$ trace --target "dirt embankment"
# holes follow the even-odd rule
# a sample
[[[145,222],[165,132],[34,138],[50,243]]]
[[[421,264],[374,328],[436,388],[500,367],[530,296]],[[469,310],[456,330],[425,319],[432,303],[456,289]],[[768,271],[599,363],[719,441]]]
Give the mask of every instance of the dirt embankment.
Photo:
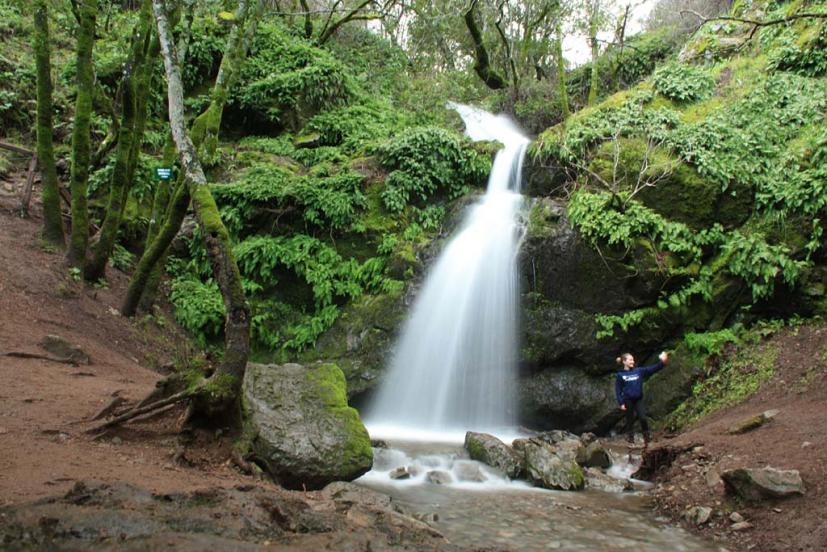
[[[827,324],[815,322],[807,325],[782,330],[769,339],[769,344],[780,351],[773,378],[742,404],[715,412],[678,436],[660,441],[649,453],[668,459],[654,475],[654,496],[659,509],[682,521],[685,526],[733,549],[769,551],[827,550]],[[719,475],[734,468],[763,468],[767,466],[782,470],[798,470],[806,490],[802,496],[750,503],[734,497],[725,487]],[[769,422],[746,433],[734,434],[729,431],[747,419],[770,410],[779,411]],[[686,510],[696,506],[712,508],[710,520],[701,524],[684,519]],[[667,450],[680,452],[675,458],[668,458]],[[749,525],[738,524],[740,515]]]

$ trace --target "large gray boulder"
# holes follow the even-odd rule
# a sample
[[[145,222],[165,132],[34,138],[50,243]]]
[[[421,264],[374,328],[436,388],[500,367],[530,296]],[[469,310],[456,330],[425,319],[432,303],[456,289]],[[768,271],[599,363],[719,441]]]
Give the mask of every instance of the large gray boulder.
[[[523,458],[526,478],[535,485],[549,489],[566,490],[579,490],[583,488],[585,483],[584,472],[573,457],[569,457],[568,453],[559,454],[555,446],[536,438],[529,439],[518,439],[513,442],[513,447]]]
[[[471,459],[478,461],[498,469],[510,478],[518,478],[523,470],[521,458],[513,449],[492,435],[470,431],[466,433],[464,446]]]
[[[296,489],[319,489],[332,482],[353,480],[371,469],[373,458],[369,436],[356,411],[347,404],[344,375],[336,365],[328,363],[305,366],[297,364],[267,365],[249,363],[244,377],[243,390],[245,429],[252,457],[263,465],[268,473],[284,487]]]
[[[735,494],[747,500],[756,502],[766,499],[783,498],[795,495],[803,495],[805,490],[803,482],[797,470],[780,470],[769,467],[763,468],[740,468],[724,471],[721,476],[725,483],[727,491]]]

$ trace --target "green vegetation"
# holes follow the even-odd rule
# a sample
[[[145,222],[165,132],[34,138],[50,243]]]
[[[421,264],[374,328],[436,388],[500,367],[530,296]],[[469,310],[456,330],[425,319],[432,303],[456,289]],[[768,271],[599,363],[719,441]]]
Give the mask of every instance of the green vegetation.
[[[714,371],[706,378],[699,381],[693,386],[690,397],[665,419],[665,425],[674,430],[683,428],[711,413],[722,408],[740,403],[760,389],[761,385],[770,380],[775,372],[775,365],[779,352],[778,348],[769,344],[757,345],[751,345],[732,353],[720,362]]]

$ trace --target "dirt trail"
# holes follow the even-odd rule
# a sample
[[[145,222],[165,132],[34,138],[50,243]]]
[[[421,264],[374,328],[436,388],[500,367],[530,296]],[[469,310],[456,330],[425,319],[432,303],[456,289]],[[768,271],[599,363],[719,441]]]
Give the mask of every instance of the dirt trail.
[[[9,211],[16,206],[16,198],[8,193],[0,199],[0,353],[17,352],[47,354],[38,344],[47,335],[57,335],[82,348],[91,358],[91,364],[74,366],[45,360],[0,356],[0,505],[13,504],[67,491],[76,480],[92,478],[133,483],[158,492],[190,490],[202,486],[239,484],[247,479],[214,455],[214,448],[204,435],[186,454],[198,461],[198,470],[173,463],[173,456],[180,451],[175,415],[111,432],[99,441],[83,432],[91,425],[85,422],[110,401],[115,393],[129,400],[138,400],[150,392],[162,374],[147,367],[169,365],[177,354],[186,353],[186,340],[168,324],[161,328],[153,319],[124,320],[117,310],[128,280],[122,272],[108,268],[108,288],[87,287],[73,278],[66,267],[62,255],[43,246],[38,237],[40,221],[36,210],[32,219],[21,219]]]

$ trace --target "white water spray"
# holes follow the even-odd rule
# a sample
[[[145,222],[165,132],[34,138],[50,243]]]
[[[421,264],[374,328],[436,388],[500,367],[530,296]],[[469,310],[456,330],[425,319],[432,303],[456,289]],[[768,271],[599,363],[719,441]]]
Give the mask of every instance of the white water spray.
[[[518,282],[516,258],[521,232],[516,220],[523,200],[519,192],[523,156],[529,141],[509,119],[466,106],[450,104],[465,120],[467,134],[474,140],[497,140],[506,146],[496,155],[485,196],[471,210],[458,233],[442,253],[426,279],[396,346],[387,377],[365,417],[370,432],[373,437],[443,439],[447,435],[461,439],[467,430],[501,433],[515,426],[515,368],[517,356],[517,334]]]

